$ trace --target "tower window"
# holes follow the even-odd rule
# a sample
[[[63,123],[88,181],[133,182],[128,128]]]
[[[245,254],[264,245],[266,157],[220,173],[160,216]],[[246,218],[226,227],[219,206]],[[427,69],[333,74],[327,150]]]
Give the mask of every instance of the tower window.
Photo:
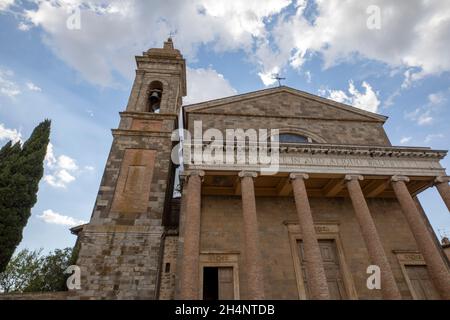
[[[163,91],[163,86],[161,82],[157,81],[153,81],[150,85],[149,87],[148,94],[148,106],[147,110],[148,112],[159,113],[160,111],[162,97]]]

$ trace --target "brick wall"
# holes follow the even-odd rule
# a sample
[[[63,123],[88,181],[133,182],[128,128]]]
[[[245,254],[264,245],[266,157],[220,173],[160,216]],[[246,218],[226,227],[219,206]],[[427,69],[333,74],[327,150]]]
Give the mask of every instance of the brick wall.
[[[298,293],[288,231],[285,221],[297,221],[294,200],[288,197],[280,198],[258,197],[256,201],[258,217],[260,244],[264,266],[264,272],[266,299],[298,299]],[[201,244],[201,251],[240,251],[239,271],[241,299],[247,299],[246,282],[245,258],[243,242],[242,217],[241,201],[240,197],[227,197],[206,196],[202,197]],[[339,198],[330,199],[310,198],[314,220],[322,222],[338,222],[340,231],[339,237],[343,247],[343,253],[359,299],[381,299],[380,291],[372,291],[367,289],[366,284],[367,277],[366,268],[370,265],[367,251],[349,199]],[[396,257],[391,250],[417,250],[415,242],[396,200],[390,199],[369,199],[368,203],[398,284],[404,298],[411,298]]]
[[[239,101],[223,106],[210,108],[203,110],[188,111],[188,128],[192,133],[194,120],[202,120],[204,129],[215,128],[220,130],[241,128],[246,129],[251,128],[256,129],[260,128],[269,129],[300,129],[322,138],[326,143],[337,144],[371,145],[378,146],[389,146],[390,142],[383,128],[383,122],[344,110],[337,109],[337,108],[291,94],[282,92],[258,98],[243,101]]]

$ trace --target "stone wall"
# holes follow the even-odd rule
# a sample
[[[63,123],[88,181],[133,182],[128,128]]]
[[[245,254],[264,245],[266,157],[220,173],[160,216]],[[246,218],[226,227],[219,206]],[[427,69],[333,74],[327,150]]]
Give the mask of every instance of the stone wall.
[[[157,280],[161,251],[160,247],[162,231],[162,227],[134,226],[87,226],[82,232],[80,240],[82,245],[77,263],[81,268],[81,282],[82,290],[78,292],[80,299],[155,299]]]
[[[64,300],[68,299],[68,297],[72,295],[72,293],[68,291],[63,291],[65,292],[42,292],[36,293],[38,292],[28,293],[22,293],[4,294],[0,294],[0,301],[3,300]]]
[[[160,277],[159,300],[173,300],[175,297],[175,286],[177,265],[178,245],[178,235],[167,235],[164,240],[164,252],[161,270]]]

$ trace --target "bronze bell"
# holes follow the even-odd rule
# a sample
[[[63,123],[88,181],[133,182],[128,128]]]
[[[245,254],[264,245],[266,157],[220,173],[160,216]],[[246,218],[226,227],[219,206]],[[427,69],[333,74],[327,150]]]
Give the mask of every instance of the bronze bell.
[[[152,90],[149,97],[150,105],[154,112],[160,108],[160,106],[161,94],[159,90]]]

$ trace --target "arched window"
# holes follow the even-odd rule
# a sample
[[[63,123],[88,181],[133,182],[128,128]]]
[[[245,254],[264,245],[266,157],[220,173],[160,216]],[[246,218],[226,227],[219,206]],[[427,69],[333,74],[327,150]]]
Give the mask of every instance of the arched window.
[[[150,85],[148,91],[148,99],[147,106],[148,104],[147,110],[148,112],[159,113],[160,109],[160,107],[163,91],[163,84],[159,81],[152,81]]]
[[[314,141],[310,138],[302,135],[297,134],[287,133],[281,133],[279,136],[279,142],[282,143],[311,143]]]

